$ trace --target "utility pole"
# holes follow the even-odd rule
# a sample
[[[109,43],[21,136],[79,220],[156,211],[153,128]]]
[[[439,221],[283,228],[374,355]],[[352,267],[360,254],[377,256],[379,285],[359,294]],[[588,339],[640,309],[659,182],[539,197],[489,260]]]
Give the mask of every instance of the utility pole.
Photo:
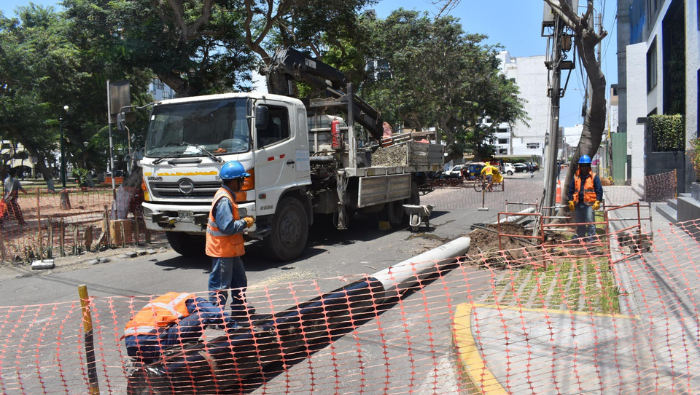
[[[551,116],[548,136],[545,140],[545,163],[544,186],[544,198],[542,202],[542,207],[555,207],[557,185],[556,184],[556,170],[559,136],[559,116],[561,92],[561,72],[562,50],[562,37],[564,29],[564,24],[558,16],[554,16],[554,27],[551,65],[552,75],[551,84],[548,90],[548,94],[551,101]],[[547,214],[544,210],[543,213]]]

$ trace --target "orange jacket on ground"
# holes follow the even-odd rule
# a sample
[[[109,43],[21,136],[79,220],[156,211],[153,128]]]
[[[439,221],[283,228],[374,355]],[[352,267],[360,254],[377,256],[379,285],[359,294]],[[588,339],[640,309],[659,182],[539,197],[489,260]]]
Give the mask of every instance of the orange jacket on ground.
[[[240,256],[244,255],[244,240],[242,234],[226,235],[220,232],[213,214],[214,210],[220,199],[227,197],[232,205],[233,220],[239,220],[240,218],[238,211],[238,207],[233,196],[227,188],[222,187],[216,193],[212,203],[212,207],[209,214],[206,237],[206,254],[211,257],[220,257],[224,258]]]
[[[190,314],[186,305],[186,301],[195,298],[195,294],[170,292],[153,300],[139,311],[125,326],[124,336],[137,335],[156,335],[161,329],[166,328],[180,319],[186,317]]]

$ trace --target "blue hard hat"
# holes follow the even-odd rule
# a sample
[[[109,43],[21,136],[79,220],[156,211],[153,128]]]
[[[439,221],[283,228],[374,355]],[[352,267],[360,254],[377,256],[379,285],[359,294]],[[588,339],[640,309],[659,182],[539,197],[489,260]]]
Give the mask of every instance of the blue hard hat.
[[[578,163],[581,164],[590,164],[592,163],[591,158],[587,155],[582,155],[580,158]]]
[[[219,175],[222,180],[230,180],[240,178],[245,178],[250,176],[250,174],[246,172],[244,166],[240,162],[236,161],[229,161],[223,165],[221,169]]]

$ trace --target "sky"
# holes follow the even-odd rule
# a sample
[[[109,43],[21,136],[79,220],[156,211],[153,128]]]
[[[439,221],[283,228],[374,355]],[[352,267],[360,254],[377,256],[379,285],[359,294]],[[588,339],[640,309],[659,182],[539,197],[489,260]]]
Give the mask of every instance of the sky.
[[[541,24],[544,4],[542,0],[491,0],[486,1],[462,0],[449,14],[459,19],[465,32],[484,34],[488,36],[487,44],[500,44],[514,57],[523,57],[545,55],[547,42],[541,36]],[[616,0],[594,0],[596,9],[603,10],[604,28],[608,33],[602,44],[603,70],[609,87],[617,82],[616,9]],[[569,127],[584,122],[581,113],[585,84],[582,80],[581,70],[576,69],[572,73],[565,96],[562,100],[560,112],[560,126]],[[425,11],[432,15],[438,13],[438,8],[432,4],[434,0],[382,0],[369,8],[376,10],[378,18],[385,18],[394,10],[400,7],[411,10]],[[28,5],[30,1],[20,0],[3,0],[0,5],[0,9],[6,17],[13,17],[18,6]],[[53,6],[61,11],[60,1],[48,0],[33,0],[36,5]],[[562,81],[566,79],[566,72],[562,72]],[[579,4],[585,4],[585,0],[579,0]]]

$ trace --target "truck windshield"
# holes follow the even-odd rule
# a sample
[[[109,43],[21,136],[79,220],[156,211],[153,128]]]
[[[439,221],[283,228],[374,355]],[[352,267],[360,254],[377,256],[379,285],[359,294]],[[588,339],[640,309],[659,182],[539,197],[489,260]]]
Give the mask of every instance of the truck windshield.
[[[247,106],[247,99],[233,99],[229,100],[206,101],[164,105],[155,107],[151,115],[146,144],[146,156],[153,157],[171,157],[202,156],[206,155],[197,145],[216,155],[247,152],[250,148],[250,137]]]

